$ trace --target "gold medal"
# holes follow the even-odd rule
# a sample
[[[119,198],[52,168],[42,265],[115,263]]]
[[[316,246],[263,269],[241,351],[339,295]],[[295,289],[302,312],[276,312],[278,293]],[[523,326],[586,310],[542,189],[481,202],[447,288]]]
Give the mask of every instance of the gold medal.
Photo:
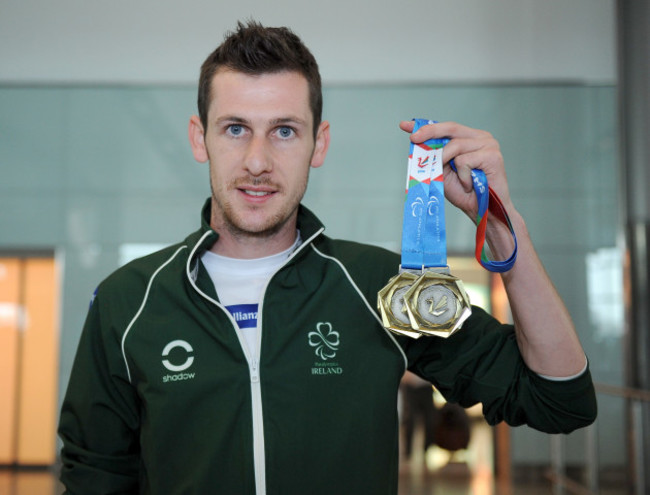
[[[383,326],[387,329],[397,334],[408,336],[412,338],[419,338],[421,333],[413,331],[407,308],[407,304],[404,297],[413,284],[417,281],[418,276],[410,271],[404,271],[390,279],[387,285],[382,289],[378,293],[377,305],[381,315]]]
[[[423,334],[446,338],[458,330],[466,319],[471,315],[471,305],[461,280],[454,276],[447,273],[427,269],[411,286],[404,296],[411,327],[415,331]]]
[[[471,303],[461,280],[454,276],[444,272],[427,269],[419,277],[414,271],[403,271],[390,279],[387,285],[379,291],[377,303],[382,319],[383,326],[394,333],[417,339],[423,335],[428,336],[448,337],[458,330],[471,314]]]
[[[378,306],[384,327],[397,334],[417,338],[423,335],[430,336],[448,337],[460,328],[471,313],[470,301],[460,280],[450,274],[446,262],[446,240],[444,216],[444,181],[442,148],[450,139],[430,139],[418,144],[410,142],[406,190],[403,215],[402,246],[402,264],[398,275],[390,279],[388,283],[378,294]],[[415,119],[413,133],[422,126],[434,123],[423,119]]]

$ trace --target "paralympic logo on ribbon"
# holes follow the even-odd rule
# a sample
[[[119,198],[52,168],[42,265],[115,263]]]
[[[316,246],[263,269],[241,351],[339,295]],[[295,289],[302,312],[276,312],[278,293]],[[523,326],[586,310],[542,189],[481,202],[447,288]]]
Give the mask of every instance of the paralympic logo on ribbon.
[[[429,216],[434,216],[438,214],[440,207],[440,200],[435,196],[431,196],[427,204],[427,212]],[[417,197],[411,204],[411,212],[413,217],[419,217],[421,214],[424,207],[424,201],[421,197]]]

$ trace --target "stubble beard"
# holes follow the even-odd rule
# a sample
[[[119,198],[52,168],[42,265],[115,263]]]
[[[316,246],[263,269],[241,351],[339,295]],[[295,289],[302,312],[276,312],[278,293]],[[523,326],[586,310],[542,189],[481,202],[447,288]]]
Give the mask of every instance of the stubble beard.
[[[305,193],[307,184],[306,178],[299,192],[295,194],[291,201],[283,205],[268,218],[258,225],[247,225],[247,221],[238,214],[234,205],[226,199],[227,194],[222,195],[215,189],[212,177],[210,178],[212,197],[212,207],[211,211],[213,227],[224,229],[235,238],[242,240],[247,239],[263,240],[272,238],[279,233],[294,216]],[[244,182],[249,185],[272,185],[270,181],[264,179],[254,178]],[[226,186],[225,192],[237,189],[238,180],[234,180]],[[261,206],[260,210],[265,207]]]

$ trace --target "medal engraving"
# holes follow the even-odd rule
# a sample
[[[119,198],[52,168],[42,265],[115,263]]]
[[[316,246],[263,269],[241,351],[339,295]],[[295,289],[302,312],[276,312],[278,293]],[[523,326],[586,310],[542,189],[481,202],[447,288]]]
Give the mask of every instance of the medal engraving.
[[[394,292],[392,297],[389,302],[390,306],[390,311],[393,316],[404,325],[410,325],[410,321],[408,315],[407,308],[406,304],[404,300],[404,296],[410,288],[410,285],[398,289]]]
[[[471,305],[462,283],[459,279],[451,275],[430,270],[426,270],[422,276],[413,284],[405,295],[409,317],[412,329],[426,335],[433,335],[441,337],[448,337],[460,328],[464,321],[471,315]]]
[[[439,285],[435,285],[424,289],[420,292],[417,303],[418,313],[429,322],[440,325],[446,323],[455,316],[457,303],[454,293],[446,287]]]

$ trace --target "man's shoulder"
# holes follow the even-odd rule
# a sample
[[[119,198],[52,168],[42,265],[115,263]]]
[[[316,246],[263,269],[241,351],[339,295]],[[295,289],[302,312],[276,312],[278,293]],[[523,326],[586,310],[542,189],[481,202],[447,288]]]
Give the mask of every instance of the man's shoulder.
[[[348,240],[332,239],[322,235],[318,242],[313,243],[316,250],[323,256],[328,257],[340,263],[354,280],[358,282],[364,281],[373,286],[385,284],[389,278],[397,273],[399,268],[400,257],[397,253],[380,246]]]
[[[188,245],[184,243],[177,243],[130,261],[117,269],[101,282],[98,289],[98,293],[104,293],[133,295],[142,293],[154,278],[158,276],[166,270],[178,274],[183,272],[189,249]]]
[[[382,246],[354,241],[341,239],[332,239],[326,236],[321,236],[320,242],[316,244],[316,248],[320,249],[325,253],[338,259],[343,262],[370,263],[378,263],[399,264],[399,254]]]

